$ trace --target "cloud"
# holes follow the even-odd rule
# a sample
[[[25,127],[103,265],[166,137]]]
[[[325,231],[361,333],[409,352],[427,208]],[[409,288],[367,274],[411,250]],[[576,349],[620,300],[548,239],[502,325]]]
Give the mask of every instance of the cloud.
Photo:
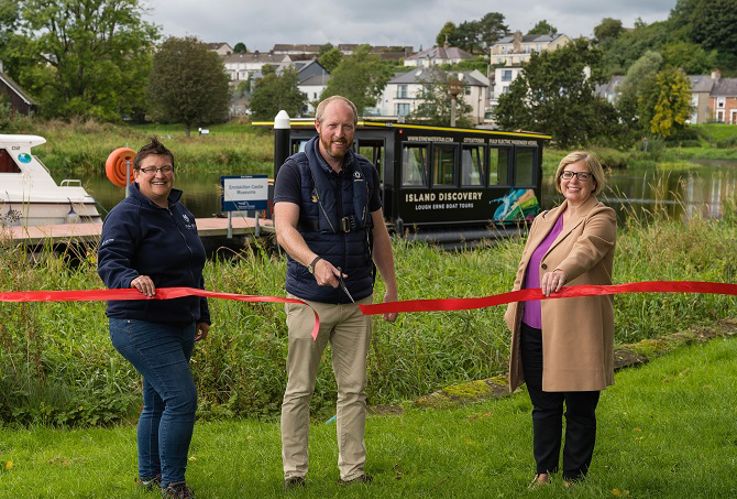
[[[482,18],[488,12],[501,12],[511,30],[527,31],[544,18],[561,32],[573,37],[592,35],[594,27],[605,17],[620,19],[625,26],[632,26],[638,16],[646,22],[665,20],[677,0],[563,0],[555,2],[542,2],[538,0],[517,0],[511,3],[498,1],[484,2],[461,0],[378,0],[367,1],[286,0],[282,1],[226,0],[208,1],[196,0],[149,0],[146,4],[150,9],[146,19],[162,27],[163,34],[179,36],[190,35],[209,42],[245,43],[249,50],[270,50],[275,43],[370,43],[376,45],[411,45],[416,49],[433,45],[437,34],[447,21],[458,23]]]

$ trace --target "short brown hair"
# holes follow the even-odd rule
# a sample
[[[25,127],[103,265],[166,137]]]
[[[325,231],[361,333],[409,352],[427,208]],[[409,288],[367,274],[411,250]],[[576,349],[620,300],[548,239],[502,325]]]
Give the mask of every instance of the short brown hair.
[[[157,137],[153,136],[148,143],[139,149],[134,160],[134,170],[140,170],[140,164],[147,156],[154,155],[168,156],[171,162],[172,167],[174,167],[174,157],[172,152],[161,143]]]
[[[321,101],[318,105],[316,109],[316,114],[315,118],[318,123],[321,119],[325,109],[331,102],[337,101],[341,101],[347,104],[352,110],[354,118],[353,121],[355,125],[358,120],[358,114],[357,109],[354,103],[348,99],[342,96],[338,95],[334,95],[327,98]]]
[[[560,162],[555,174],[555,187],[558,192],[562,193],[560,185],[560,181],[563,170],[567,165],[583,161],[589,169],[596,185],[592,195],[596,196],[605,189],[606,183],[605,172],[598,159],[593,153],[586,151],[573,151],[564,157]]]

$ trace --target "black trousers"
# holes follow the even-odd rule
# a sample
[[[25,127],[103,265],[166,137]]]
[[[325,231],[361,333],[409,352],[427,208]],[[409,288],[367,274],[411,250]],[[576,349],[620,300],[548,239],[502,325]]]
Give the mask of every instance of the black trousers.
[[[521,333],[521,351],[524,377],[533,407],[532,415],[533,425],[533,451],[538,473],[550,473],[558,471],[562,433],[562,424],[563,408],[565,403],[566,430],[563,457],[563,478],[570,480],[580,479],[586,475],[592,459],[596,433],[596,420],[595,411],[600,395],[600,391],[572,392],[546,392],[542,390],[543,354],[542,335],[540,329],[532,328],[522,322]]]

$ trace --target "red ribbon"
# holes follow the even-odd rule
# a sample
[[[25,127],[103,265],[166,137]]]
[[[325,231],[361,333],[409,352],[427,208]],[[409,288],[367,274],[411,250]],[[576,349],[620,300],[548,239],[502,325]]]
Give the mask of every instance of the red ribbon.
[[[613,285],[588,285],[566,286],[556,293],[545,297],[539,288],[521,290],[482,297],[410,300],[359,306],[364,315],[372,315],[394,313],[469,310],[532,300],[552,299],[632,293],[687,293],[737,295],[737,284],[691,281],[648,281]],[[184,287],[158,288],[154,297],[142,297],[140,292],[132,288],[120,289],[59,291],[34,291],[0,292],[0,302],[56,302],[159,299],[163,300],[192,296],[225,299],[244,302],[291,303],[310,306],[306,303],[298,299],[216,292]],[[316,339],[319,329],[319,315],[313,310],[315,319],[311,336]]]
[[[59,302],[82,301],[99,301],[118,300],[122,301],[141,300],[165,300],[193,296],[224,299],[245,302],[282,303],[291,303],[304,305],[310,307],[304,301],[297,299],[268,296],[247,295],[209,291],[186,287],[157,288],[154,297],[143,297],[139,291],[133,288],[117,289],[76,290],[70,291],[34,291],[0,292],[0,302]],[[313,328],[311,334],[314,341],[317,337],[320,325],[318,313],[312,308],[314,316]]]
[[[521,290],[482,297],[410,300],[367,305],[358,305],[364,315],[372,315],[388,313],[444,311],[470,310],[523,301],[618,294],[627,293],[680,293],[718,294],[731,295],[737,295],[737,284],[690,281],[649,281],[612,285],[587,285],[565,286],[558,292],[545,297],[539,288]]]

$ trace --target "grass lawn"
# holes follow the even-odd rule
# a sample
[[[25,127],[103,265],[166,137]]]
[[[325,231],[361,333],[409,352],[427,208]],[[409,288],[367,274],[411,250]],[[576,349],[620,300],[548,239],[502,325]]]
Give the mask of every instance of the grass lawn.
[[[475,404],[448,410],[409,409],[401,416],[370,416],[367,433],[368,471],[376,477],[371,486],[338,487],[334,425],[316,421],[311,433],[311,468],[306,489],[290,492],[289,497],[617,497],[737,497],[737,484],[733,478],[737,465],[737,388],[737,339],[717,339],[705,345],[686,347],[641,368],[618,372],[615,386],[605,391],[600,402],[598,443],[588,481],[570,490],[562,489],[559,479],[546,489],[528,493],[526,486],[532,475],[530,405],[525,392],[500,401]],[[109,429],[57,430],[42,428],[0,430],[0,497],[157,497],[136,489],[133,479],[136,474],[133,426]],[[188,479],[200,498],[283,497],[278,422],[233,421],[198,424],[191,449]]]

